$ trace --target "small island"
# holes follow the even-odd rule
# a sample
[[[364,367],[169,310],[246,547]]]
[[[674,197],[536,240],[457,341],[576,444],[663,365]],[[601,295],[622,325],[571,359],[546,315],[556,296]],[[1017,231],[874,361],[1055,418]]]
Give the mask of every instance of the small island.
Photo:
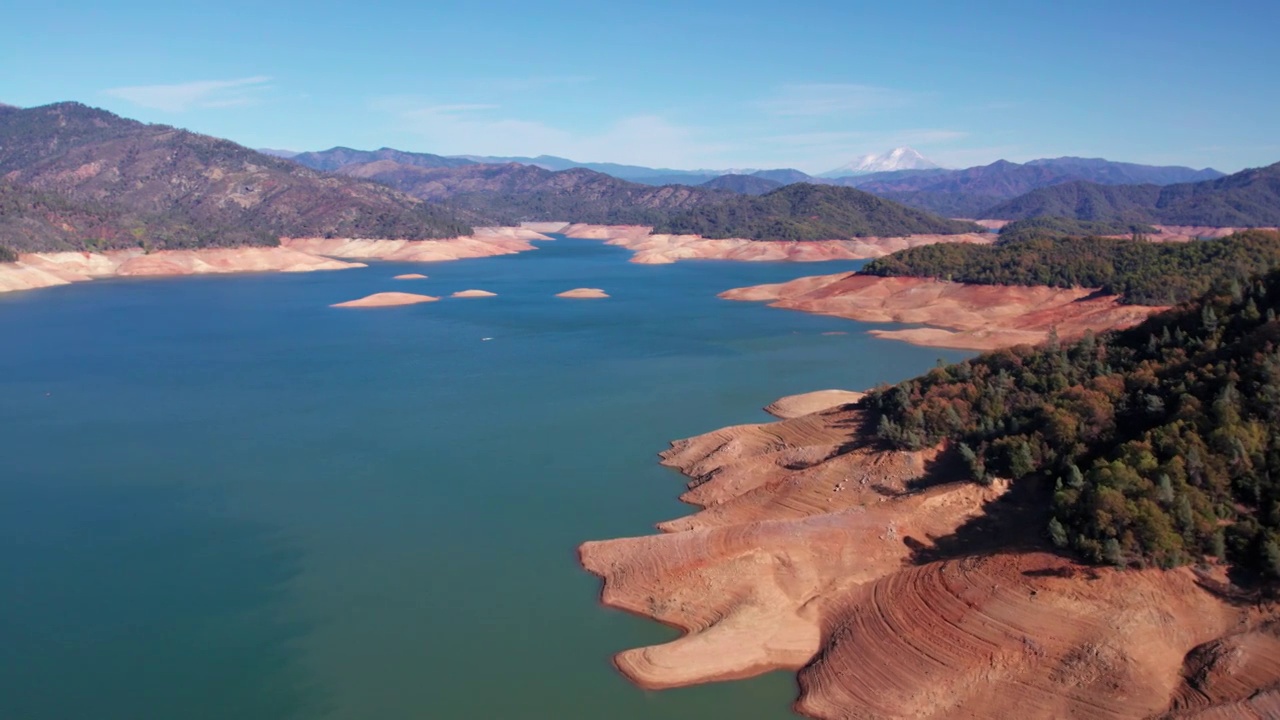
[[[489,291],[474,289],[470,289],[452,293],[451,297],[458,298],[473,298],[494,297],[498,294]]]
[[[332,305],[332,307],[350,308],[385,307],[417,304],[437,301],[439,298],[434,296],[397,292],[383,292],[373,294],[365,297]]]
[[[429,276],[417,273],[409,273],[394,276],[393,279],[398,280],[408,280],[427,279]]]
[[[606,298],[611,297],[601,289],[597,288],[576,288],[556,294],[556,297],[575,299],[594,299]]]

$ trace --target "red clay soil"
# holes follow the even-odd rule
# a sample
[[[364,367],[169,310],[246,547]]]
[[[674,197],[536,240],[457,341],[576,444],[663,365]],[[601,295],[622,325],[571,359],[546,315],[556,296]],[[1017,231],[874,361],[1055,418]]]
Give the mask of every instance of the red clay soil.
[[[656,689],[750,676],[776,669],[800,669],[798,711],[816,718],[1059,718],[1119,718],[1225,712],[1204,717],[1270,717],[1278,696],[1264,693],[1280,684],[1280,639],[1266,620],[1275,613],[1232,604],[1213,592],[1190,570],[1117,571],[1083,566],[1034,548],[1039,528],[1014,528],[1011,537],[1031,537],[1031,545],[994,553],[954,549],[953,532],[1008,492],[1004,483],[986,487],[948,477],[935,461],[938,452],[888,452],[865,443],[862,412],[833,394],[830,407],[775,422],[731,427],[674,443],[661,460],[692,478],[685,499],[703,509],[688,517],[661,524],[659,535],[586,543],[579,549],[583,567],[602,578],[604,604],[657,620],[684,632],[671,643],[621,652],[614,660],[621,673],[643,687]],[[927,472],[937,484],[922,490],[911,489]]]
[[[1164,307],[1121,305],[1118,296],[1098,296],[1088,289],[960,284],[925,278],[883,277],[845,273],[801,278],[789,282],[732,289],[719,295],[724,299],[769,302],[770,306],[865,321],[921,324],[928,327],[897,330],[873,330],[870,334],[920,345],[963,349],[986,350],[1024,343],[1035,344],[1044,341],[1052,328],[1063,339],[1077,338],[1086,332],[1133,326]]]

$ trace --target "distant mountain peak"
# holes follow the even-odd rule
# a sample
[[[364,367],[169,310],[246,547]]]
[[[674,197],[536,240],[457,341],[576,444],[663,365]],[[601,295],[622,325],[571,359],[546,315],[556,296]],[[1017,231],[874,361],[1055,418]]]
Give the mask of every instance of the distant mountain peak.
[[[841,177],[891,171],[936,169],[941,167],[914,149],[904,146],[879,154],[869,154],[821,175],[823,177]]]

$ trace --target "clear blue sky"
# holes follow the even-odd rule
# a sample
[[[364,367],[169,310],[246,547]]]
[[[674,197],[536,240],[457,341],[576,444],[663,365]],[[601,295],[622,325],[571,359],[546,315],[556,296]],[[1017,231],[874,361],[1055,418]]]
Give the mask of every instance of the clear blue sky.
[[[110,3],[8,0],[0,14],[0,102],[25,106],[74,99],[138,119],[173,124],[261,148],[393,147],[446,154],[556,154],[584,161],[611,161],[682,168],[791,166],[813,172],[828,170],[858,155],[906,144],[951,167],[1067,154],[1234,170],[1280,161],[1280,54],[1275,43],[1280,1],[1086,0],[1074,2],[723,2],[480,2],[153,2]]]

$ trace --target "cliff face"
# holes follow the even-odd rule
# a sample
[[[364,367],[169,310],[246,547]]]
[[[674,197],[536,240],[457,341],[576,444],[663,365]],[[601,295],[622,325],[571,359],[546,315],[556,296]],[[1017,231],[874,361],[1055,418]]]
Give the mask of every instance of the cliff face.
[[[866,443],[860,426],[868,419],[843,396],[827,394],[777,403],[787,416],[803,405],[831,407],[772,423],[731,427],[674,443],[662,460],[692,478],[685,500],[703,509],[693,515],[659,525],[663,535],[584,543],[579,550],[582,565],[603,579],[603,603],[661,621],[685,633],[670,643],[623,652],[614,659],[619,671],[640,685],[656,689],[749,676],[776,669],[800,669],[799,711],[818,718],[923,717],[1128,718],[1175,710],[1275,701],[1254,695],[1262,678],[1274,683],[1276,636],[1264,621],[1270,616],[1224,602],[1190,571],[1119,571],[1084,567],[1040,549],[1040,527],[1007,527],[997,536],[983,530],[982,518],[1021,501],[1001,483],[982,488],[951,472],[935,450],[913,453],[881,451]],[[1195,678],[1230,674],[1232,666],[1244,669],[1251,681],[1213,684],[1210,692],[1198,692]],[[1217,648],[1256,648],[1227,658]]]
[[[927,325],[931,327],[897,330],[872,330],[875,336],[930,346],[984,350],[1024,343],[1034,344],[1044,341],[1052,329],[1063,339],[1078,337],[1086,332],[1133,326],[1163,307],[1123,305],[1115,295],[1098,297],[1089,289],[982,285],[968,285],[930,279],[899,277],[878,277],[844,273],[802,278],[785,283],[736,288],[720,294],[725,299],[768,302],[770,306],[873,322],[891,322]]]

